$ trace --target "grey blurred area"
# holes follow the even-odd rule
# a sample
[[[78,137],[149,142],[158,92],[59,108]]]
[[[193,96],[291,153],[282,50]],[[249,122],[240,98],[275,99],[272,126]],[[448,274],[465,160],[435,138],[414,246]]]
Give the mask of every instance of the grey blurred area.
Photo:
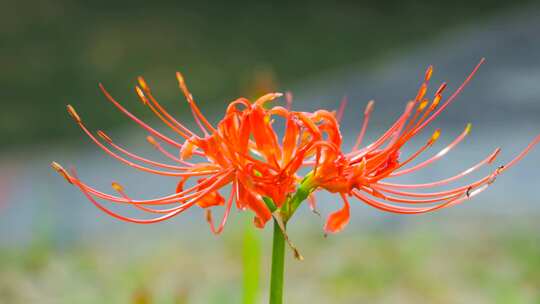
[[[351,146],[361,123],[364,109],[368,100],[375,100],[375,109],[371,120],[373,124],[368,139],[376,139],[403,111],[407,101],[414,98],[423,78],[424,71],[430,64],[435,68],[429,92],[434,93],[442,82],[448,83],[445,96],[449,96],[465,79],[482,58],[487,59],[472,80],[459,96],[432,125],[417,144],[425,142],[436,128],[440,128],[443,132],[437,146],[441,149],[460,133],[468,123],[472,123],[472,134],[435,166],[412,175],[403,181],[416,183],[453,175],[471,166],[493,151],[497,146],[503,149],[494,165],[502,165],[517,155],[540,131],[540,59],[538,51],[540,47],[538,9],[512,11],[472,27],[463,27],[438,36],[435,40],[412,49],[404,53],[398,50],[388,57],[369,67],[361,66],[351,69],[347,68],[323,75],[303,84],[300,90],[300,104],[313,108],[337,108],[339,99],[348,98],[348,108],[342,122],[347,141]],[[522,163],[503,175],[493,188],[469,204],[449,213],[458,215],[473,212],[478,215],[496,213],[501,216],[537,214],[540,209],[540,198],[533,190],[540,185],[540,176],[537,172],[540,162],[540,153],[533,151]]]
[[[375,108],[367,136],[367,141],[373,140],[384,131],[403,110],[406,102],[415,96],[426,67],[431,64],[435,67],[430,94],[443,80],[448,82],[447,96],[459,85],[482,57],[486,57],[486,62],[458,99],[441,116],[425,134],[414,140],[405,151],[405,155],[427,139],[436,128],[442,128],[442,138],[426,155],[433,155],[460,133],[468,122],[474,123],[470,137],[440,162],[400,181],[415,183],[427,182],[453,175],[471,166],[499,146],[504,150],[497,162],[501,164],[509,160],[525,147],[540,130],[540,26],[539,9],[534,6],[528,9],[516,9],[501,13],[477,24],[453,28],[437,36],[405,49],[390,50],[372,62],[349,65],[307,77],[282,90],[292,90],[295,96],[294,107],[300,110],[311,110],[319,108],[336,109],[342,97],[346,95],[349,101],[343,121],[345,147],[350,147],[359,129],[364,106],[368,100],[376,100]],[[0,244],[12,244],[29,242],[41,232],[52,235],[61,244],[97,235],[109,235],[129,231],[133,234],[152,234],[173,230],[180,234],[185,230],[197,233],[206,229],[201,211],[191,211],[173,220],[152,227],[123,224],[106,216],[87,202],[83,195],[49,168],[48,164],[54,159],[68,166],[76,166],[79,173],[85,181],[107,191],[111,181],[121,181],[134,197],[148,197],[169,193],[174,189],[176,180],[151,177],[115,162],[81,136],[81,140],[66,144],[60,141],[32,147],[21,153],[8,152],[1,156],[3,194],[0,218]],[[480,219],[497,218],[508,221],[525,217],[536,217],[540,212],[540,199],[536,192],[540,182],[539,166],[540,152],[537,148],[520,164],[499,178],[490,190],[466,204],[430,215],[401,217],[382,213],[357,202],[353,208],[352,230],[365,225],[402,225],[468,217]],[[145,134],[141,129],[131,126],[111,132],[115,140],[144,155],[155,155],[144,140]],[[320,195],[320,209],[325,213],[338,207],[338,199],[329,195]],[[203,110],[215,119],[219,114],[215,106]],[[300,221],[310,221],[303,211]],[[65,128],[77,128],[67,120]],[[179,118],[189,120],[186,113]],[[487,175],[493,168],[482,171]]]

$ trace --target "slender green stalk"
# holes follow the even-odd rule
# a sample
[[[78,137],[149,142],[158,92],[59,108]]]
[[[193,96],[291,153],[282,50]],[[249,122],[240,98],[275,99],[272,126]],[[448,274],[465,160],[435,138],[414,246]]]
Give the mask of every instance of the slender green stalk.
[[[280,228],[276,220],[274,220],[273,238],[272,257],[271,275],[270,290],[270,304],[282,304],[283,302],[284,269],[285,245],[285,239],[283,233]]]
[[[284,219],[287,222],[293,215],[302,202],[306,200],[310,194],[314,191],[316,187],[312,183],[312,171],[305,176],[305,177],[298,188],[295,194],[291,197],[286,205],[287,209],[285,210]]]
[[[267,197],[262,197],[267,206],[274,215],[274,220],[272,256],[270,287],[270,304],[283,304],[284,271],[285,244],[286,240],[285,231],[287,222],[292,216],[303,200],[304,201],[314,189],[313,185],[311,183],[311,178],[312,174],[310,172],[304,179],[294,195],[287,200],[279,210],[272,200]],[[283,227],[280,227],[280,223],[282,223]],[[295,254],[297,254],[296,249],[292,248],[295,250]],[[278,222],[278,220],[283,222]],[[289,243],[291,247],[293,246]]]

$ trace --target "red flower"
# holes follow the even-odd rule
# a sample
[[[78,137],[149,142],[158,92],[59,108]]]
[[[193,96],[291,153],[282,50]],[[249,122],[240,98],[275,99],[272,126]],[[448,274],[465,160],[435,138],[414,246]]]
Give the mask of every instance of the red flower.
[[[221,232],[230,212],[233,200],[241,210],[250,209],[255,213],[255,224],[262,228],[271,217],[271,211],[264,201],[263,197],[271,198],[275,206],[280,207],[295,189],[298,179],[296,172],[302,164],[303,154],[312,145],[313,139],[298,144],[299,138],[309,137],[300,127],[300,122],[297,117],[283,107],[277,107],[267,110],[265,104],[282,95],[278,93],[267,94],[252,103],[248,99],[240,98],[230,103],[224,117],[215,127],[202,115],[186,85],[181,74],[177,73],[178,83],[190,106],[193,116],[203,135],[198,135],[171,116],[154,97],[149,87],[142,78],[138,79],[139,84],[135,89],[140,100],[180,137],[182,141],[167,136],[157,131],[129,112],[107,92],[101,84],[99,86],[108,100],[122,112],[151,134],[146,138],[157,150],[175,163],[167,164],[151,160],[133,153],[116,144],[104,131],[97,131],[96,135],[89,131],[71,104],[67,106],[68,112],[88,137],[106,153],[128,166],[153,174],[168,176],[178,180],[178,185],[174,194],[153,199],[137,200],[130,198],[118,183],[111,184],[118,195],[106,194],[86,184],[78,178],[75,171],[69,172],[56,163],[52,164],[53,168],[63,175],[68,181],[78,187],[92,203],[108,214],[122,220],[137,223],[155,223],[172,217],[195,205],[207,209],[207,218],[214,233]],[[148,219],[140,219],[128,217],[114,212],[98,201],[99,199],[118,204],[127,204],[158,216]],[[274,118],[278,116],[285,119],[285,134],[280,142],[272,126]],[[211,207],[226,205],[224,215],[219,226],[215,228],[212,220]],[[229,196],[226,200],[219,192],[228,185],[232,185]],[[195,185],[185,189],[184,184],[195,178]],[[195,162],[189,160],[194,156],[202,161]],[[162,143],[168,145],[175,153],[164,147]],[[158,208],[166,205],[171,207],[165,208]]]
[[[416,136],[423,130],[455,99],[472,77],[484,60],[482,60],[457,90],[441,104],[446,84],[442,83],[431,101],[425,97],[432,70],[432,66],[427,69],[424,82],[421,86],[415,99],[407,104],[405,111],[387,131],[378,140],[363,148],[359,148],[366,130],[374,102],[369,102],[364,113],[364,120],[360,132],[350,153],[343,153],[340,149],[341,141],[337,124],[333,117],[325,117],[320,129],[328,133],[329,140],[318,146],[318,157],[305,163],[314,166],[313,174],[308,181],[315,187],[319,187],[331,192],[340,193],[344,203],[343,208],[329,216],[325,226],[327,232],[338,232],[346,226],[349,220],[349,207],[348,196],[354,196],[367,204],[384,211],[406,214],[424,213],[455,205],[467,200],[485,190],[495,179],[498,175],[511,167],[528,153],[540,140],[539,134],[520,154],[504,166],[500,166],[490,174],[474,182],[444,191],[423,192],[409,191],[442,186],[460,179],[485,165],[492,163],[500,152],[499,147],[478,163],[454,176],[434,182],[417,184],[402,184],[383,181],[386,179],[416,172],[440,159],[465,138],[471,127],[470,123],[459,136],[434,156],[409,168],[404,168],[430,147],[438,139],[440,131],[436,130],[426,143],[411,155],[403,159],[400,156],[401,148],[412,138]]]
[[[178,183],[174,194],[153,199],[137,200],[131,199],[117,182],[112,184],[117,195],[107,194],[87,185],[78,178],[75,171],[68,172],[55,162],[51,165],[70,182],[79,188],[96,207],[117,218],[134,223],[155,223],[172,217],[195,205],[205,209],[212,232],[218,233],[223,230],[234,201],[240,210],[250,209],[255,215],[255,225],[262,228],[273,215],[285,223],[304,199],[309,198],[310,206],[314,208],[313,190],[321,189],[340,194],[344,204],[342,208],[328,217],[324,230],[331,233],[341,231],[348,223],[350,215],[349,196],[356,197],[367,204],[384,211],[407,214],[425,213],[458,204],[484,191],[498,175],[511,167],[525,156],[540,140],[540,134],[515,158],[477,181],[447,190],[426,192],[413,190],[432,188],[449,184],[493,162],[500,152],[499,147],[478,163],[457,175],[431,183],[407,184],[387,182],[386,179],[413,173],[440,159],[464,139],[470,131],[470,125],[446,147],[430,158],[410,167],[405,168],[439,139],[440,131],[436,130],[426,143],[409,156],[402,158],[400,154],[404,145],[426,128],[457,97],[483,62],[482,60],[456,91],[443,101],[444,83],[438,88],[431,100],[425,97],[433,68],[427,68],[424,80],[415,98],[407,104],[404,112],[384,134],[367,146],[360,148],[374,104],[371,100],[365,110],[361,129],[351,151],[345,154],[341,148],[342,142],[339,121],[344,112],[345,101],[336,113],[322,110],[311,113],[290,111],[291,97],[287,95],[287,108],[279,106],[267,108],[267,103],[282,95],[278,93],[267,94],[252,102],[242,97],[230,103],[223,118],[215,127],[204,117],[187,88],[181,74],[177,72],[179,86],[185,96],[202,135],[197,134],[172,117],[156,100],[145,81],[140,77],[136,92],[142,102],[172,130],[177,134],[179,138],[171,138],[155,130],[129,112],[100,85],[102,91],[110,102],[149,133],[148,142],[175,164],[168,164],[154,161],[135,154],[118,145],[102,131],[97,131],[97,137],[87,129],[73,107],[68,105],[68,112],[90,139],[109,155],[132,167],[153,174],[173,177]],[[130,205],[158,216],[148,219],[129,218],[112,211],[97,200]],[[219,227],[214,226],[211,208],[225,204],[225,211]],[[279,137],[274,128],[275,119],[284,121],[284,135]],[[311,167],[312,171],[302,178],[296,174],[301,167]],[[221,194],[228,185],[230,189],[227,199]],[[194,183],[189,188],[184,186],[189,182]]]

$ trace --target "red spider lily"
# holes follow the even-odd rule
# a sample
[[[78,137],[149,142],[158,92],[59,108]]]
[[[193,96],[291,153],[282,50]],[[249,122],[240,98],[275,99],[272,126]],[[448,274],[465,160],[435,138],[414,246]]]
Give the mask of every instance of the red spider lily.
[[[335,119],[331,117],[324,117],[324,127],[319,127],[328,133],[329,140],[322,142],[317,148],[316,160],[306,161],[306,164],[314,166],[313,175],[306,181],[316,187],[323,188],[331,192],[339,193],[344,203],[344,207],[328,216],[324,231],[331,233],[339,232],[349,223],[349,205],[348,196],[356,197],[367,204],[384,211],[405,214],[413,214],[424,213],[459,204],[484,191],[495,179],[498,175],[511,167],[526,155],[540,140],[540,135],[535,138],[520,154],[504,166],[500,166],[490,174],[474,182],[448,190],[435,192],[421,192],[407,191],[407,189],[416,190],[441,186],[460,179],[485,165],[492,163],[500,152],[499,147],[478,163],[457,175],[434,182],[419,184],[404,184],[384,182],[384,179],[412,173],[431,164],[440,159],[464,139],[470,130],[470,123],[461,134],[447,146],[432,157],[409,168],[403,168],[432,146],[439,136],[440,131],[436,130],[429,140],[414,153],[405,159],[400,159],[400,149],[412,138],[418,134],[444,110],[458,95],[471,79],[484,60],[482,59],[460,87],[441,104],[443,91],[447,88],[445,82],[440,86],[431,101],[425,97],[432,70],[432,66],[427,69],[424,80],[415,99],[407,104],[405,111],[387,131],[374,142],[363,148],[359,148],[366,130],[374,102],[369,102],[364,113],[364,122],[352,149],[348,154],[340,151],[341,140]]]
[[[87,128],[73,107],[68,105],[68,112],[83,131],[97,145],[110,156],[132,167],[152,174],[168,176],[178,180],[177,192],[167,196],[144,200],[136,200],[129,197],[121,186],[115,182],[111,185],[118,195],[106,194],[86,184],[78,178],[74,169],[70,173],[55,162],[51,165],[71,183],[78,187],[91,202],[108,214],[125,221],[144,224],[160,222],[183,212],[192,206],[197,205],[207,210],[207,219],[213,232],[217,233],[221,232],[230,212],[233,200],[241,210],[250,209],[255,213],[255,224],[262,228],[272,215],[271,211],[262,198],[269,197],[279,208],[294,189],[298,181],[296,172],[302,164],[303,155],[316,139],[308,134],[310,130],[301,129],[299,117],[282,107],[276,107],[266,110],[265,104],[280,96],[280,92],[267,94],[252,103],[244,98],[237,99],[228,106],[225,116],[215,127],[203,116],[187,87],[181,74],[177,73],[178,83],[190,106],[193,116],[203,135],[199,136],[172,117],[154,97],[149,87],[142,77],[138,79],[139,84],[135,89],[140,100],[180,137],[182,141],[163,135],[129,112],[107,92],[100,83],[100,87],[109,102],[151,134],[147,139],[156,149],[175,163],[169,164],[154,161],[135,154],[118,145],[104,131],[97,131],[97,137]],[[149,219],[139,219],[123,216],[104,206],[98,199],[118,204],[127,204],[159,216]],[[210,208],[226,204],[223,218],[219,226],[215,229]],[[285,118],[285,131],[281,143],[272,126],[275,117]],[[219,192],[227,185],[232,186],[227,200]],[[197,179],[195,186],[184,189],[185,183],[191,179]],[[178,153],[170,153],[161,143],[168,145]],[[189,161],[194,155],[203,160],[199,162]],[[156,207],[165,205],[172,206],[164,210]],[[298,145],[300,138],[305,139]]]
[[[109,155],[130,166],[149,173],[175,178],[178,182],[175,194],[144,200],[132,200],[118,183],[111,184],[118,195],[106,194],[82,182],[74,170],[69,173],[55,162],[51,165],[70,182],[76,186],[101,210],[121,220],[144,224],[162,221],[183,212],[194,205],[205,208],[212,232],[222,232],[234,200],[239,210],[249,209],[255,213],[255,225],[262,228],[273,215],[280,215],[284,224],[304,199],[309,198],[310,208],[315,209],[313,193],[317,188],[340,194],[345,205],[328,217],[325,227],[326,232],[334,233],[343,229],[349,221],[349,197],[353,196],[374,207],[389,212],[408,214],[425,213],[458,204],[484,191],[498,175],[511,167],[525,156],[540,140],[539,135],[516,157],[504,166],[500,166],[490,174],[474,182],[447,190],[435,192],[416,192],[411,190],[439,187],[458,180],[494,161],[500,151],[499,147],[478,163],[457,175],[438,181],[420,184],[403,184],[386,182],[385,179],[416,172],[440,159],[463,140],[470,131],[470,125],[446,147],[432,157],[409,168],[404,168],[430,148],[439,137],[440,131],[436,130],[426,143],[404,160],[400,158],[401,148],[430,124],[459,95],[483,62],[482,60],[456,91],[443,102],[444,82],[431,99],[426,98],[427,87],[432,74],[432,67],[427,68],[424,80],[415,99],[408,103],[404,112],[382,136],[366,147],[360,148],[374,104],[371,100],[364,111],[364,119],[359,133],[350,152],[345,153],[341,151],[342,138],[339,127],[339,120],[344,113],[346,98],[336,113],[323,110],[312,112],[295,112],[290,110],[292,99],[289,93],[286,97],[287,107],[277,106],[267,109],[266,104],[282,95],[278,93],[267,94],[252,102],[242,97],[230,103],[223,118],[215,127],[204,117],[187,88],[181,74],[177,72],[179,86],[185,96],[202,135],[198,135],[173,118],[155,98],[144,80],[139,77],[136,92],[142,103],[179,136],[180,140],[163,135],[130,113],[100,85],[101,90],[110,102],[149,133],[148,142],[175,164],[168,164],[151,160],[130,152],[117,144],[102,131],[97,131],[97,137],[88,130],[72,106],[68,106],[68,112],[90,139]],[[98,199],[118,204],[127,204],[159,216],[149,219],[136,219],[120,215],[101,204]],[[210,208],[225,204],[225,211],[219,226],[215,228]],[[285,120],[284,136],[280,139],[274,128],[275,119]],[[312,171],[301,182],[297,172],[302,166],[312,167]],[[220,193],[228,184],[231,189],[227,200]],[[195,185],[185,189],[184,184],[195,179]],[[169,145],[176,153],[171,152],[161,144]],[[265,198],[270,199],[274,206],[268,204]],[[171,206],[163,210],[157,206]],[[192,156],[202,161],[193,162]]]

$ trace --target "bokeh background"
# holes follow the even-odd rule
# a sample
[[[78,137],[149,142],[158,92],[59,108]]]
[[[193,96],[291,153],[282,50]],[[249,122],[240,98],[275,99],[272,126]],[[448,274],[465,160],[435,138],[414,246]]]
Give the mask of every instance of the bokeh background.
[[[377,100],[367,139],[374,139],[400,114],[407,100],[414,96],[428,64],[435,65],[434,83],[447,81],[454,90],[482,57],[488,60],[455,104],[432,126],[443,128],[442,138],[431,153],[438,151],[469,122],[473,123],[472,135],[444,160],[404,181],[427,182],[460,172],[499,146],[504,148],[498,162],[508,161],[540,131],[540,5],[531,1],[430,1],[424,0],[335,2],[329,1],[262,2],[148,1],[2,1],[0,13],[0,104],[0,303],[242,303],[242,286],[249,285],[257,302],[266,302],[271,229],[259,230],[250,227],[251,216],[234,211],[222,236],[212,236],[201,211],[194,209],[167,222],[145,227],[116,221],[90,205],[83,196],[48,167],[52,160],[77,167],[81,177],[107,191],[112,180],[122,181],[135,196],[148,197],[173,191],[175,180],[148,177],[111,160],[88,141],[65,113],[65,104],[72,103],[91,129],[104,129],[119,142],[146,156],[155,154],[143,138],[147,135],[105,101],[96,87],[100,81],[133,112],[156,125],[160,125],[138,101],[133,91],[136,77],[143,74],[161,101],[190,126],[192,122],[173,75],[180,69],[205,113],[216,122],[229,101],[241,95],[253,97],[271,90],[294,92],[296,109],[336,108],[344,95],[350,101],[343,120],[345,142],[351,145],[367,100]],[[303,208],[290,226],[290,236],[306,258],[302,263],[287,257],[286,303],[540,303],[540,199],[537,192],[540,182],[540,151],[535,150],[519,165],[500,177],[492,188],[467,204],[422,216],[395,216],[373,210],[359,202],[353,204],[351,225],[342,233],[325,238],[322,231],[325,215],[339,206],[334,196],[319,196],[322,218]],[[252,265],[248,283],[241,274],[246,265]]]

